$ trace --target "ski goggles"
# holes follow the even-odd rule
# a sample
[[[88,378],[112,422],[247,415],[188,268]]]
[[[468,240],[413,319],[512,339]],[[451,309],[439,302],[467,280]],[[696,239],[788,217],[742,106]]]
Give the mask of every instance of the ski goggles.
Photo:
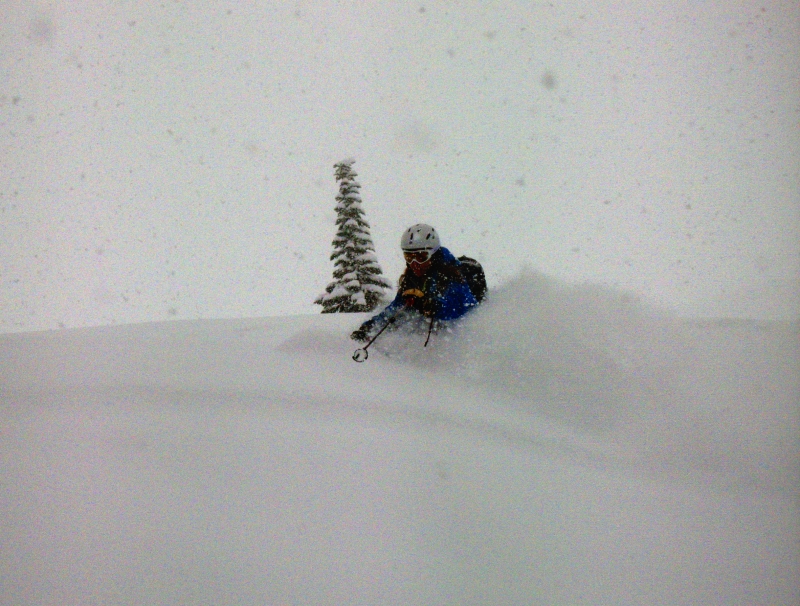
[[[422,250],[418,251],[406,251],[403,253],[405,259],[407,263],[417,262],[418,263],[425,263],[430,259],[432,255],[431,251],[427,250]]]

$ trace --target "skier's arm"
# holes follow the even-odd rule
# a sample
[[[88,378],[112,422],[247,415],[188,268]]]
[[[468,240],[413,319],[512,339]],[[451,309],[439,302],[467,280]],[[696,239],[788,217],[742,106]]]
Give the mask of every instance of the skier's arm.
[[[398,292],[395,298],[385,309],[370,320],[373,326],[378,325],[382,327],[388,321],[395,316],[398,310],[403,307],[404,303],[401,293]]]
[[[358,329],[351,334],[352,339],[358,341],[367,341],[376,326],[379,330],[393,318],[397,312],[404,304],[401,294],[399,290],[395,298],[384,310],[363,323]]]

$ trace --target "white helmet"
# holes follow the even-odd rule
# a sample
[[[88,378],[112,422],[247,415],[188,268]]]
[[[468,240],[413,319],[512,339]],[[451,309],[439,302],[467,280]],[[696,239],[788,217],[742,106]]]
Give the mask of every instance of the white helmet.
[[[401,247],[403,251],[427,251],[432,254],[439,249],[440,245],[439,237],[435,229],[429,225],[420,223],[412,226],[405,231],[401,239]]]

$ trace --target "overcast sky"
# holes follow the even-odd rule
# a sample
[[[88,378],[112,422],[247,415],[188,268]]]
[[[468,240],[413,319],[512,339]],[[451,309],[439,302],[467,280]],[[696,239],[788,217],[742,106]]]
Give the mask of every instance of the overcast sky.
[[[379,261],[393,282],[402,269],[398,242],[403,228],[420,220],[434,224],[452,251],[482,260],[493,288],[527,267],[573,282],[588,280],[628,289],[685,314],[795,318],[800,301],[800,9],[796,2],[511,2],[145,2],[121,2],[5,2],[0,30],[0,332],[165,319],[317,313],[312,302],[331,279],[330,247],[335,229],[333,163],[354,156]]]

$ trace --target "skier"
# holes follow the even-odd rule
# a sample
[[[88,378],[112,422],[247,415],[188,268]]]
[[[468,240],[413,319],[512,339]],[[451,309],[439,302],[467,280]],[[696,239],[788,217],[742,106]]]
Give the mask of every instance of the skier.
[[[400,278],[396,297],[383,311],[365,322],[351,334],[351,339],[362,342],[368,341],[376,330],[380,330],[402,313],[428,319],[431,328],[437,323],[456,319],[462,316],[478,303],[460,269],[461,264],[447,248],[441,246],[439,237],[434,228],[426,224],[417,224],[405,230],[400,241],[407,267]]]

